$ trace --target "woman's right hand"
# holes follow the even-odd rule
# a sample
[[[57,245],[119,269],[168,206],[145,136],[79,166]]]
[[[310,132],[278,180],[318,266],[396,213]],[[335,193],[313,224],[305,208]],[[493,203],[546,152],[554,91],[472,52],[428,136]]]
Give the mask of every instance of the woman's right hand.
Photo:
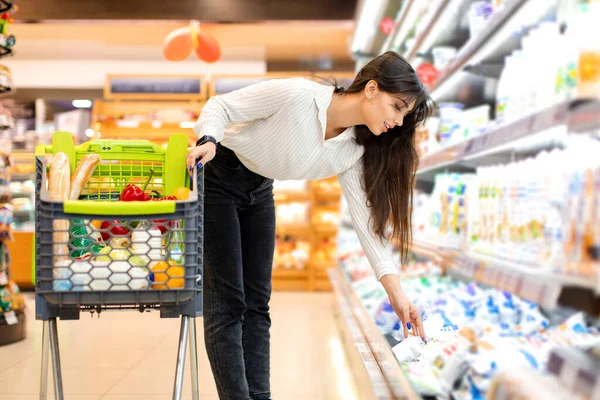
[[[191,149],[188,153],[186,162],[188,170],[188,173],[192,173],[196,165],[200,168],[210,161],[215,157],[216,153],[216,146],[213,142],[208,142],[201,145]]]

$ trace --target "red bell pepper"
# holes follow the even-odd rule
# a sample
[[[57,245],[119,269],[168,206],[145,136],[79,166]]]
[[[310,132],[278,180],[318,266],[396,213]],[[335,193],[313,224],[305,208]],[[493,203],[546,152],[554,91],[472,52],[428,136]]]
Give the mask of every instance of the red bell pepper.
[[[170,221],[167,225],[167,220],[154,220],[153,222],[156,224],[163,235],[167,233],[169,229],[168,228],[172,226],[172,221]],[[174,200],[178,200],[175,196],[169,195],[168,196],[158,197],[152,198],[153,201]],[[158,196],[160,196],[161,195],[157,192],[156,192]]]
[[[120,201],[148,201],[152,198],[149,195],[145,194],[145,191],[154,174],[154,170],[150,168],[150,174],[147,180],[144,184],[142,188],[140,188],[134,184],[128,184],[123,190],[120,196]]]
[[[110,241],[110,239],[116,236],[128,236],[129,230],[121,225],[119,221],[114,220],[112,221],[103,221],[101,225],[101,231],[102,239],[106,242]],[[110,230],[106,230],[110,227]]]

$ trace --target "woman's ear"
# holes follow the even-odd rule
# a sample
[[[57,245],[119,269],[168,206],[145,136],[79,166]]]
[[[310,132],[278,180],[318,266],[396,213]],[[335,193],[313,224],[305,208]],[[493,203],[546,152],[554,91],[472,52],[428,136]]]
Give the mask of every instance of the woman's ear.
[[[378,93],[379,92],[378,83],[374,80],[370,80],[365,87],[365,94],[368,100],[370,100],[375,97]]]

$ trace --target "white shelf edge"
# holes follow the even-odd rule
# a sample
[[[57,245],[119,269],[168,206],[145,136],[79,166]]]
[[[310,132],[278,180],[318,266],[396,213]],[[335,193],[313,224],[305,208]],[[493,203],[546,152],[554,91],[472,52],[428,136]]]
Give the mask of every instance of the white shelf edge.
[[[421,398],[413,389],[395,357],[390,346],[364,308],[362,302],[356,296],[350,282],[342,270],[338,269],[329,269],[328,273],[338,304],[351,331],[353,330],[354,341],[364,363],[364,367],[375,382],[373,388],[377,399],[417,400]],[[385,379],[385,386],[380,380]]]
[[[519,264],[511,261],[496,258],[457,248],[447,247],[423,240],[413,240],[413,251],[419,253],[419,248],[424,249],[425,257],[432,253],[443,260],[444,265],[451,274],[457,275],[468,280],[472,280],[507,291],[548,308],[554,308],[557,304],[558,299],[563,288],[572,287],[593,291],[600,296],[600,283],[596,280],[585,277],[560,274],[549,272],[540,267]]]
[[[474,159],[489,152],[523,139],[558,126],[565,126],[570,133],[576,133],[600,129],[600,103],[596,101],[574,100],[561,103],[511,122],[499,126],[484,134],[453,145],[427,155],[419,160],[419,168],[415,173],[419,175],[437,169],[446,167],[468,159]]]

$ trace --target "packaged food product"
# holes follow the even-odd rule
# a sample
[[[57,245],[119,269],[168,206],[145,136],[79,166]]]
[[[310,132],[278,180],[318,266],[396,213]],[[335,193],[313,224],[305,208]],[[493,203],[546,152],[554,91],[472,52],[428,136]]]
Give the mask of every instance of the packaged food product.
[[[439,104],[440,124],[440,143],[442,147],[449,145],[453,142],[453,135],[460,129],[460,115],[465,106],[460,103],[450,103],[446,102]]]
[[[392,348],[394,354],[396,358],[399,362],[407,362],[412,361],[419,357],[423,348],[424,344],[420,337],[411,336],[405,339],[398,344]]]
[[[71,176],[70,189],[68,199],[71,200],[77,200],[88,182],[100,160],[100,156],[96,154],[88,154],[83,156],[78,164],[72,177]]]
[[[446,46],[437,46],[432,49],[432,52],[434,61],[434,65],[437,70],[440,71],[444,70],[447,66],[452,60],[456,54],[458,50],[454,47]]]
[[[487,20],[489,19],[492,14],[494,10],[491,0],[485,0],[483,1],[476,1],[472,3],[470,8],[468,14],[470,37],[472,38],[478,36],[482,32],[486,25]]]

